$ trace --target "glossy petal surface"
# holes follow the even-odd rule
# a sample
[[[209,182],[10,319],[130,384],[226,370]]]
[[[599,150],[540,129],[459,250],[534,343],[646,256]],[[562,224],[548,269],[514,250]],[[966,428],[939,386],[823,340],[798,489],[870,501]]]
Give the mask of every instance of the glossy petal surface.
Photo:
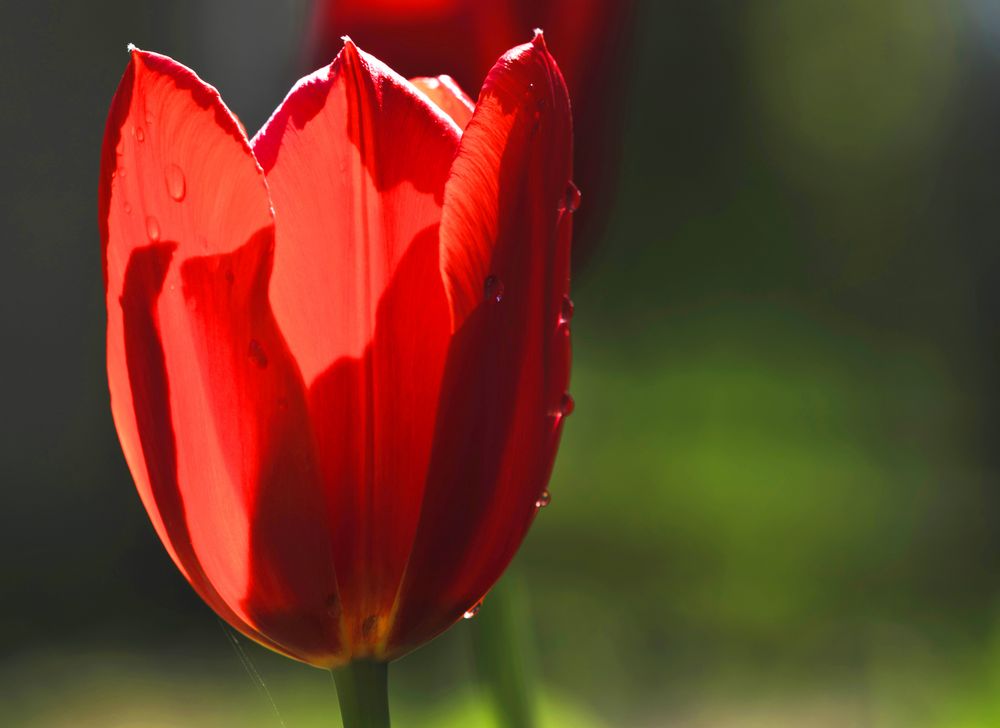
[[[328,532],[315,501],[321,493],[313,476],[302,383],[271,317],[266,294],[273,244],[273,225],[265,181],[238,124],[213,90],[187,69],[162,56],[135,50],[109,115],[102,165],[101,200],[108,308],[108,371],[114,417],[128,462],[151,519],[175,561],[202,596],[225,618],[251,636],[292,655],[317,661],[336,649],[336,628],[316,618],[331,591],[335,595]],[[279,490],[284,508],[277,513],[271,506]],[[317,583],[317,571],[331,576]]]
[[[420,77],[411,79],[411,83],[422,92],[443,111],[463,130],[471,119],[476,105],[471,100],[451,77],[446,75],[441,75],[436,77]]]
[[[419,529],[400,600],[394,636],[401,649],[425,641],[457,618],[483,595],[510,561],[536,511],[535,503],[548,477],[562,422],[561,406],[568,379],[569,331],[560,314],[568,286],[570,211],[564,203],[571,176],[571,123],[566,89],[540,35],[533,42],[512,50],[499,61],[487,79],[448,180],[441,226],[442,273],[446,282],[454,331],[438,411],[435,445]]]
[[[447,76],[406,81],[347,41],[333,64],[301,80],[252,142],[215,92],[188,69],[160,55],[135,51],[113,102],[102,157],[100,208],[108,310],[108,372],[113,414],[128,463],[154,526],[177,565],[211,607],[244,633],[285,654],[324,667],[363,657],[396,658],[449,626],[497,580],[529,527],[552,462],[565,412],[570,330],[565,319],[571,221],[576,199],[570,180],[571,126],[565,87],[540,35],[498,61],[475,106]]]
[[[459,140],[459,128],[402,78],[349,42],[331,66],[301,80],[252,144],[268,178],[277,222],[276,255],[270,293],[276,317],[309,387],[309,404],[329,506],[340,593],[352,654],[371,653],[382,640],[416,527],[431,448],[440,380],[449,337],[449,317],[439,267],[438,232],[444,186]]]

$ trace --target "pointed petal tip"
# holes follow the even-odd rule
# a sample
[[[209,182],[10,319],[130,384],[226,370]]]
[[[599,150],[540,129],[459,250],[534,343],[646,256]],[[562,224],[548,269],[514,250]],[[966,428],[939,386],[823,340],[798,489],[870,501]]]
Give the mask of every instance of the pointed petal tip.
[[[546,49],[546,46],[544,36],[544,32],[542,28],[537,27],[533,29],[534,35],[532,39],[532,44],[539,48]]]
[[[360,63],[360,56],[361,50],[348,35],[342,36],[343,46],[337,57],[343,57],[343,61],[348,65],[354,65]]]

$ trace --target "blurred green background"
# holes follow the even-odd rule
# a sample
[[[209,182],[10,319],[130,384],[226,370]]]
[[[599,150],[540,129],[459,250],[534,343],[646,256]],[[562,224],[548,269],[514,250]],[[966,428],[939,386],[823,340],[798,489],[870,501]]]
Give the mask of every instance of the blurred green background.
[[[575,412],[567,426],[551,489],[554,502],[539,516],[510,575],[529,615],[524,631],[546,726],[723,728],[829,726],[972,728],[1000,726],[1000,493],[1000,396],[995,369],[1000,351],[1000,245],[1000,5],[992,0],[763,0],[748,2],[647,0],[640,4],[628,70],[622,162],[612,220],[574,279]],[[258,127],[301,72],[304,1],[42,2],[0,5],[0,135],[4,150],[0,219],[4,233],[0,286],[4,415],[0,422],[2,600],[0,604],[0,724],[15,726],[339,726],[331,677],[243,642],[247,659],[269,688],[261,691],[214,616],[181,579],[153,533],[132,485],[110,419],[103,355],[104,320],[96,213],[98,159],[105,114],[126,61],[125,42],[170,54],[216,85],[250,130]],[[473,669],[469,622],[396,664],[391,677],[394,717],[398,726],[493,726]]]

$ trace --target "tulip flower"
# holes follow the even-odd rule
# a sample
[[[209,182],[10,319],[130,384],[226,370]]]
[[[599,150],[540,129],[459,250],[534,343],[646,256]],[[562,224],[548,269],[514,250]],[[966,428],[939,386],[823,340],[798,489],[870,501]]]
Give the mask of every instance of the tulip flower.
[[[560,62],[572,100],[577,155],[575,177],[587,195],[587,203],[575,220],[574,260],[579,264],[600,238],[613,202],[626,88],[623,66],[629,59],[630,39],[636,7],[636,0],[506,0],[500,3],[487,0],[315,0],[312,15],[309,59],[318,62],[328,59],[346,32],[405,75],[430,75],[446,69],[464,89],[478,88],[499,54],[518,41],[527,30],[538,25],[547,29],[547,42]]]
[[[572,181],[572,137],[568,92],[539,31],[532,42],[511,49],[495,63],[474,105],[448,77],[406,80],[347,40],[332,64],[300,80],[252,140],[212,87],[169,57],[134,49],[109,113],[102,156],[99,207],[107,306],[107,364],[113,416],[125,457],[153,526],[176,565],[201,597],[229,624],[264,646],[318,667],[343,668],[338,686],[384,678],[383,665],[433,638],[475,607],[508,565],[541,505],[565,416],[569,414],[569,244],[578,191]],[[364,684],[345,700],[366,700]]]

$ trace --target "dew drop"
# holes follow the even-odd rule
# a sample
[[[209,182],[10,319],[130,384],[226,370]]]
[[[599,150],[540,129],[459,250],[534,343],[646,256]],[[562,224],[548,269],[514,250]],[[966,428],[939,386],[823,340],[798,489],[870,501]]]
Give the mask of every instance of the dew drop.
[[[117,155],[121,156],[124,152],[124,140],[120,140],[115,149]]]
[[[463,614],[463,618],[467,620],[475,617],[479,612],[482,606],[482,599]]]
[[[165,179],[168,192],[171,198],[179,202],[183,200],[186,194],[186,181],[182,170],[175,164],[170,164],[165,169]]]
[[[575,212],[579,207],[582,195],[579,189],[571,180],[568,184],[563,197],[559,202],[558,209],[561,211]]]
[[[159,240],[160,236],[160,231],[159,224],[156,218],[152,216],[148,216],[146,219],[146,231],[149,238],[154,242]]]
[[[260,343],[255,339],[251,339],[248,349],[248,357],[260,368],[265,368],[268,364],[268,359]]]
[[[561,316],[557,328],[557,337],[561,337],[565,341],[567,345],[571,337],[571,327],[570,322]]]
[[[499,303],[503,300],[504,292],[504,284],[497,276],[491,274],[484,280],[484,299],[488,302]]]
[[[153,122],[153,118],[151,114],[147,112],[145,115],[145,120],[147,124],[152,124]]]
[[[559,411],[562,416],[567,416],[573,413],[575,406],[575,401],[571,395],[568,392],[563,394],[560,402]]]
[[[574,315],[575,307],[573,302],[568,295],[564,295],[562,301],[560,315],[561,319],[561,323],[569,322]]]
[[[543,508],[549,505],[551,501],[551,495],[548,490],[544,490],[540,496],[535,503],[536,508]]]
[[[140,143],[144,141],[145,137],[144,130],[140,127],[135,127],[135,134],[136,140]]]
[[[124,202],[123,208],[126,214],[131,214],[132,210],[132,206],[128,202]]]
[[[362,628],[362,633],[365,638],[369,638],[375,629],[377,622],[377,615],[370,615],[363,621]]]

